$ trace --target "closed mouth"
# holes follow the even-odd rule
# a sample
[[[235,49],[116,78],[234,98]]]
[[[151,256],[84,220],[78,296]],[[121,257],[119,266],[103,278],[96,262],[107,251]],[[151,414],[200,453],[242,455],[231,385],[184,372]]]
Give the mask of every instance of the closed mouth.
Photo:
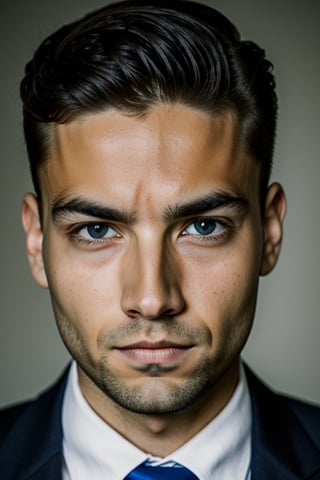
[[[182,359],[182,357],[194,346],[186,345],[182,345],[166,341],[155,342],[145,341],[135,343],[117,349],[129,359],[136,363],[159,364],[175,363]]]

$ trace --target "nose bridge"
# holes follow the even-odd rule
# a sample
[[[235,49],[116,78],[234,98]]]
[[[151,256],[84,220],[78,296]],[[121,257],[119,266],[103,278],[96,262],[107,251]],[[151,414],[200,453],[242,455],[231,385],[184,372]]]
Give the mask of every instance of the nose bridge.
[[[156,318],[162,315],[172,315],[180,311],[183,307],[184,302],[182,296],[176,262],[168,241],[166,237],[162,237],[150,234],[146,234],[143,238],[136,237],[126,252],[127,259],[125,272],[123,272],[122,305],[122,309],[131,316],[140,316],[151,319]]]

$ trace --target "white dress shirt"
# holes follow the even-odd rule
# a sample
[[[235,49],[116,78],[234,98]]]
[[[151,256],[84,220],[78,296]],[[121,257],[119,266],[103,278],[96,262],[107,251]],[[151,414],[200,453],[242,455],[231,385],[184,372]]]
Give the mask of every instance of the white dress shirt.
[[[203,429],[179,449],[163,459],[153,457],[132,444],[113,429],[96,414],[85,400],[79,388],[76,364],[74,362],[71,367],[64,398],[62,415],[64,463],[63,468],[63,480],[121,480],[133,469],[143,462],[149,460],[156,464],[165,463],[173,461],[179,463],[192,471],[201,480],[250,480],[250,474],[249,470],[251,451],[251,412],[250,397],[243,367],[241,367],[240,381],[232,397],[224,409]]]

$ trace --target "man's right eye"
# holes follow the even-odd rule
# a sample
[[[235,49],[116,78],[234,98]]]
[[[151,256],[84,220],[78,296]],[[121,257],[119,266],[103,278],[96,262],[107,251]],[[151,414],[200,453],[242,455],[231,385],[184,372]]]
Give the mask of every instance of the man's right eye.
[[[98,243],[102,242],[105,240],[111,239],[116,237],[119,238],[120,234],[113,228],[108,224],[104,222],[92,222],[80,225],[79,225],[71,231],[71,237],[76,240],[80,242],[86,242],[87,244]]]
[[[113,235],[117,235],[117,233],[113,228],[108,225],[104,223],[93,223],[86,226],[79,231],[79,234],[86,238],[95,239],[109,238],[115,236]]]

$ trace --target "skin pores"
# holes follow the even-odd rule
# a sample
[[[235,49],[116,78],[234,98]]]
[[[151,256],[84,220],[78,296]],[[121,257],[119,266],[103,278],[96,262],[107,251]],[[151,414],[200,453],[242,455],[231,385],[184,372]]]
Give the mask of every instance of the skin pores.
[[[192,108],[171,105],[155,107],[142,117],[128,116],[114,110],[85,116],[54,127],[50,157],[40,171],[42,198],[42,227],[37,216],[36,199],[30,194],[26,196],[23,216],[32,271],[37,282],[45,288],[48,284],[59,330],[66,346],[78,363],[80,384],[83,394],[98,414],[121,432],[124,419],[143,413],[147,416],[168,418],[177,411],[197,419],[195,429],[199,429],[218,413],[231,396],[238,379],[239,356],[250,331],[255,308],[259,274],[271,270],[277,259],[284,208],[284,198],[280,185],[272,185],[267,195],[264,218],[261,214],[259,191],[260,163],[248,155],[241,143],[234,115],[226,113],[213,118]]]

